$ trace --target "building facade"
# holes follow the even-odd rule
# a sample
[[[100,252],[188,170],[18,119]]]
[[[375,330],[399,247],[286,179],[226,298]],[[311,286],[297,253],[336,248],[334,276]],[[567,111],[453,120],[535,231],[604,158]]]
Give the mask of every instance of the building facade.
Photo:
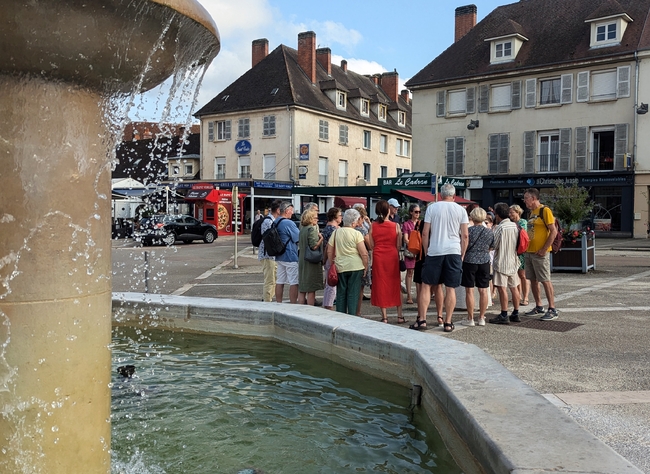
[[[648,199],[650,195],[650,155],[647,151],[648,131],[647,105],[642,100],[650,101],[650,37],[646,20],[650,7],[650,0],[577,0],[565,9],[556,0],[530,0],[497,8],[477,24],[475,5],[456,8],[456,42],[406,83],[413,93],[413,138],[417,144],[413,157],[413,169],[466,178],[469,185],[466,197],[488,206],[498,201],[521,203],[524,189],[533,186],[546,193],[559,183],[580,185],[588,188],[596,206],[593,217],[601,234],[646,237],[648,230]]]

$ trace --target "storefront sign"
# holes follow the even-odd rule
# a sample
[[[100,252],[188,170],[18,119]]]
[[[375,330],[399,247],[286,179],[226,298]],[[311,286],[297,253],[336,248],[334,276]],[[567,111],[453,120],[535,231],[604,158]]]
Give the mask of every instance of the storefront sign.
[[[302,144],[300,145],[299,146],[299,160],[309,160],[309,144]]]
[[[431,176],[425,176],[423,177],[404,177],[382,178],[379,179],[379,185],[382,187],[425,187],[427,188],[431,186],[432,180]]]
[[[289,190],[293,189],[293,184],[285,182],[270,182],[258,181],[254,181],[253,185],[255,188],[278,189]]]
[[[239,140],[235,145],[235,150],[238,155],[247,155],[251,153],[252,147],[251,143],[247,140]]]
[[[632,174],[614,175],[608,173],[589,176],[559,176],[537,177],[529,177],[497,178],[484,179],[484,188],[515,188],[538,187],[554,187],[558,185],[570,186],[574,185],[583,186],[633,185],[633,178]]]
[[[467,186],[467,180],[458,178],[451,177],[439,176],[438,179],[438,185],[439,187],[445,184],[449,184],[453,185],[457,189],[465,189]]]

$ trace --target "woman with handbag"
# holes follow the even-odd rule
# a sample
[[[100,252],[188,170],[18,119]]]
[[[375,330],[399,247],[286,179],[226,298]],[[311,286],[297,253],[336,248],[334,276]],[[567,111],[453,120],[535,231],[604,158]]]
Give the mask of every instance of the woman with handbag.
[[[328,259],[334,262],[338,275],[336,306],[337,311],[353,315],[356,311],[361,287],[361,281],[368,268],[368,253],[362,235],[354,228],[360,217],[359,211],[352,209],[347,209],[343,216],[343,226],[335,231],[330,238],[328,245]]]
[[[318,214],[316,209],[310,209],[302,214],[298,245],[299,251],[299,263],[298,267],[299,275],[299,291],[298,304],[304,304],[306,300],[308,305],[314,305],[315,301],[315,292],[319,290],[323,289],[322,264],[323,257],[322,248],[323,236],[319,233],[318,226]]]
[[[334,231],[339,228],[342,218],[342,212],[340,208],[332,207],[327,211],[327,224],[322,231],[324,254],[324,262],[325,284],[323,295],[323,308],[325,309],[332,310],[334,302],[336,299],[336,285],[330,286],[326,279],[329,272],[330,268],[333,263],[328,257],[327,249],[329,240]]]
[[[380,308],[383,323],[387,323],[387,307],[396,307],[398,315],[397,323],[402,324],[406,322],[402,314],[401,283],[399,250],[401,249],[402,242],[401,231],[399,225],[389,220],[389,206],[387,201],[381,200],[376,203],[375,211],[378,218],[372,223],[369,235],[370,247],[373,252],[373,269],[371,293],[371,305]]]
[[[420,206],[417,204],[411,204],[409,207],[409,213],[410,219],[403,223],[402,227],[402,231],[405,249],[404,252],[404,259],[406,270],[405,283],[407,295],[407,299],[406,304],[413,304],[411,289],[416,260],[420,254],[414,254],[408,250],[411,233],[415,230],[416,224],[420,217]]]

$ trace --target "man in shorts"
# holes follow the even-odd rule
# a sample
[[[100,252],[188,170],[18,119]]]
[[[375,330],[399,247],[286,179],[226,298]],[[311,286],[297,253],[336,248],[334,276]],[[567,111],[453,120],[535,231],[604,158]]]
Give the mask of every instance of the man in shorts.
[[[272,302],[275,293],[277,266],[275,259],[266,252],[263,240],[261,240],[258,252],[258,259],[262,265],[262,272],[264,277],[263,292],[263,301],[268,302]],[[279,216],[279,211],[281,202],[279,199],[272,202],[270,210],[267,215],[263,218],[264,220],[261,225],[261,229],[262,236],[270,228],[275,219]]]
[[[299,230],[295,223],[291,220],[294,210],[293,204],[287,201],[281,203],[280,208],[280,218],[284,218],[276,226],[279,235],[283,243],[287,243],[286,249],[284,253],[275,257],[277,265],[277,272],[275,292],[276,301],[281,303],[283,299],[284,287],[285,283],[289,285],[289,295],[290,303],[295,304],[298,299],[298,285],[299,281],[298,268],[298,250]]]
[[[468,226],[469,220],[464,208],[454,202],[456,191],[453,185],[446,183],[440,188],[441,200],[428,206],[425,215],[422,231],[422,241],[427,253],[422,270],[422,285],[418,300],[418,313],[417,320],[410,328],[415,329],[426,329],[426,317],[432,294],[431,289],[437,292],[440,284],[444,284],[446,288],[444,303],[445,313],[445,319],[439,318],[438,325],[443,324],[445,332],[452,332],[454,328],[452,317],[456,302],[455,288],[461,285],[462,262],[468,243]]]
[[[529,188],[524,194],[524,203],[530,211],[527,230],[529,235],[530,241],[528,249],[525,255],[525,266],[526,276],[531,282],[531,287],[536,306],[525,315],[529,316],[541,315],[540,320],[547,321],[558,319],[558,312],[555,307],[554,290],[551,280],[550,263],[550,257],[551,245],[557,233],[554,216],[551,209],[541,204],[539,190],[535,188]],[[545,313],[542,303],[539,283],[543,284],[548,304],[548,308]]]
[[[495,252],[493,264],[493,283],[498,292],[501,306],[501,312],[499,316],[490,319],[488,323],[499,324],[509,324],[509,322],[520,322],[519,309],[520,297],[518,287],[520,282],[518,274],[519,264],[517,253],[517,243],[519,231],[518,225],[509,219],[509,206],[505,203],[501,202],[494,205],[495,217],[497,225],[494,230],[494,246]],[[510,288],[514,310],[508,318],[508,296],[507,291]]]

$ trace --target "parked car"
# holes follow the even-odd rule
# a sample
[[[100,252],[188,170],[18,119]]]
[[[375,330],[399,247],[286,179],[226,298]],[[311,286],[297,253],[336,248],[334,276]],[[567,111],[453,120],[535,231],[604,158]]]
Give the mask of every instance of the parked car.
[[[218,236],[218,232],[216,226],[202,222],[188,215],[155,215],[148,218],[143,218],[140,223],[139,227],[134,233],[135,240],[145,245],[159,244],[172,245],[178,240],[188,244],[196,240],[202,240],[206,243],[212,243]]]

